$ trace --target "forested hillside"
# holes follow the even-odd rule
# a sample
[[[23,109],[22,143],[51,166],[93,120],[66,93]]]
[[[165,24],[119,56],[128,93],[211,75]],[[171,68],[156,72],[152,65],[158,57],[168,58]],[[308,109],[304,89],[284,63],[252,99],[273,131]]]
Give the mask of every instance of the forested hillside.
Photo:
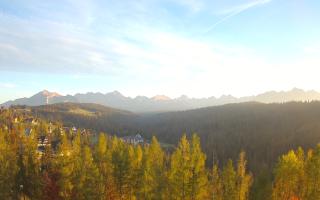
[[[125,135],[132,135],[139,133],[150,140],[154,134],[162,142],[172,144],[176,144],[185,132],[189,137],[194,133],[198,134],[202,143],[202,147],[208,156],[207,164],[211,165],[213,157],[219,160],[221,164],[225,164],[228,158],[236,159],[240,150],[245,150],[250,161],[249,166],[250,170],[256,173],[260,173],[262,169],[270,172],[279,155],[283,154],[290,149],[294,149],[300,146],[304,149],[312,148],[320,142],[320,102],[315,102],[305,103],[297,102],[278,104],[252,103],[233,104],[179,112],[172,112],[157,114],[133,114],[129,112],[115,110],[92,104],[59,104],[36,107],[31,107],[31,110],[34,115],[49,119],[59,120],[66,124],[101,131],[120,136]],[[91,105],[96,109],[90,108]]]
[[[183,134],[175,146],[174,150],[169,152],[162,148],[156,137],[152,137],[151,142],[138,145],[126,143],[123,139],[103,133],[96,134],[86,130],[64,127],[60,122],[48,121],[35,118],[26,109],[18,108],[14,109],[0,109],[0,195],[1,199],[63,200],[68,199],[87,200],[118,200],[137,199],[147,200],[151,199],[176,200],[246,200],[250,199],[257,200],[265,199],[272,200],[315,200],[320,198],[319,186],[320,182],[320,145],[314,149],[305,151],[301,148],[290,150],[287,154],[280,156],[278,161],[272,170],[273,174],[257,177],[247,170],[247,166],[252,161],[246,159],[245,151],[240,151],[236,159],[229,159],[223,164],[218,165],[219,159],[212,165],[206,165],[206,159],[211,156],[204,153],[201,147],[200,138],[195,134],[189,137]]]
[[[176,143],[183,133],[191,134],[196,132],[201,139],[204,151],[209,155],[208,159],[211,160],[213,153],[221,161],[225,164],[226,158],[236,158],[239,151],[245,150],[250,161],[249,168],[255,172],[261,171],[262,168],[270,169],[279,156],[291,149],[300,146],[305,149],[313,147],[320,142],[320,102],[301,103],[293,102],[292,103],[276,104],[247,103],[227,105],[180,112],[175,112],[151,115],[143,115],[138,121],[139,130],[146,134],[151,133],[157,136],[162,141],[170,143]]]
[[[241,152],[236,165],[230,160],[226,166],[220,169],[216,166],[209,168],[205,166],[206,156],[202,151],[199,138],[195,134],[190,138],[183,136],[172,153],[164,151],[155,137],[152,138],[151,142],[140,145],[132,145],[119,138],[109,136],[103,133],[99,134],[98,141],[94,142],[95,135],[78,130],[64,128],[58,123],[35,119],[23,110],[9,109],[11,110],[1,110],[0,125],[0,197],[7,200],[14,199],[50,200],[57,199],[97,200],[108,199],[118,200],[137,199],[192,199],[197,200],[217,198],[224,199],[248,199],[249,191],[253,176],[246,171],[245,153]]]
[[[47,120],[59,121],[66,126],[75,126],[84,128],[88,128],[98,131],[96,132],[102,131],[119,135],[128,135],[128,122],[133,119],[136,115],[134,113],[103,106],[98,104],[82,103],[61,103],[57,104],[46,105],[33,107],[26,107],[33,115],[41,118]]]

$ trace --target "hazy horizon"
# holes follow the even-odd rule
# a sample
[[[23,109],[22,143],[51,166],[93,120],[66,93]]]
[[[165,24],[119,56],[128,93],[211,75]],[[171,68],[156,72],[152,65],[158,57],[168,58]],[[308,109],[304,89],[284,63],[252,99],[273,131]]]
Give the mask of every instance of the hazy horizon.
[[[157,95],[164,95],[174,98],[184,95],[197,98],[213,96],[232,95],[236,97],[251,96],[273,90],[278,91],[286,91],[296,88],[320,91],[320,84],[318,74],[320,63],[320,12],[320,1],[276,0],[252,0],[226,1],[188,0],[120,1],[116,2],[95,0],[91,1],[78,1],[70,0],[61,2],[51,1],[0,1],[0,103],[22,97],[28,97],[44,89],[64,94],[95,92],[105,93],[116,90],[127,96],[133,97],[141,95],[151,97]]]
[[[146,97],[150,99],[155,98],[168,98],[171,100],[177,99],[182,97],[186,97],[190,99],[208,99],[213,97],[219,99],[219,98],[223,98],[225,96],[230,96],[238,99],[250,97],[258,97],[256,96],[267,94],[271,92],[279,93],[284,92],[284,93],[293,92],[295,93],[300,92],[305,92],[303,93],[311,92],[315,92],[319,94],[320,96],[320,91],[314,90],[306,90],[299,88],[295,87],[288,90],[270,90],[255,94],[243,96],[236,96],[232,94],[223,94],[219,96],[212,95],[208,94],[207,96],[198,97],[194,97],[186,94],[181,94],[177,96],[172,96],[174,97],[164,94],[158,94],[151,96],[144,95],[142,94],[134,96],[130,96],[118,90],[109,91],[105,92],[97,91],[91,91],[72,93],[61,93],[58,91],[50,91],[46,89],[41,90],[28,96],[21,96],[15,99],[11,99],[1,102],[0,103],[0,104],[5,103],[9,101],[18,99],[23,98],[29,98],[40,93],[47,92],[51,93],[55,93],[58,95],[65,96],[69,95],[74,96],[78,94],[87,94],[92,93],[96,94],[98,93],[103,94],[120,93],[123,97],[134,99],[140,97]],[[291,97],[294,98],[305,98],[302,96],[294,96],[296,97]],[[273,101],[276,102],[278,101]]]

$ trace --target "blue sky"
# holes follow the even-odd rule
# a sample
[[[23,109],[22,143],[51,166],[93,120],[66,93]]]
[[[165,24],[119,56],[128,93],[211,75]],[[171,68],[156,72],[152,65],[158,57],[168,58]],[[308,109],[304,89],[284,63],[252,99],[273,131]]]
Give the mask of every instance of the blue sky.
[[[319,72],[320,62],[320,1],[316,0],[186,0],[85,0],[0,0],[0,102],[19,97],[29,96],[41,90],[46,89],[64,94],[71,94],[87,92],[108,92],[117,90],[128,96],[165,94],[174,98],[183,94],[193,97],[219,96],[223,94],[232,94],[236,96],[252,95],[269,90],[287,90],[295,87],[320,90]]]

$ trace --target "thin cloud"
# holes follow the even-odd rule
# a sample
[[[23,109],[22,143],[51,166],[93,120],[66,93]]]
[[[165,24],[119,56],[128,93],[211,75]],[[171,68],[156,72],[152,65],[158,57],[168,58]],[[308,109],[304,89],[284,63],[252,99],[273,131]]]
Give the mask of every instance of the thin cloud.
[[[273,0],[259,0],[244,4],[227,9],[220,12],[218,13],[226,16],[224,17],[215,23],[207,29],[204,33],[207,33],[211,31],[219,25],[224,22],[248,10],[254,7],[263,5],[271,2]]]
[[[0,83],[0,87],[3,88],[8,88],[6,89],[15,88],[18,86],[16,84],[10,83]]]
[[[204,6],[202,1],[196,0],[174,0],[175,2],[188,7],[189,8],[194,12],[196,12],[200,11],[203,7]]]

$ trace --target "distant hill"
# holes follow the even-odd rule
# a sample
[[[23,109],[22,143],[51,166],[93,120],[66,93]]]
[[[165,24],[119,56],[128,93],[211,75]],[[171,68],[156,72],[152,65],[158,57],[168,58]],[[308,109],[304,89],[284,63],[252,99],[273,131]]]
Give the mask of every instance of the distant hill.
[[[227,158],[237,159],[237,151],[246,150],[250,169],[257,173],[264,169],[270,170],[272,165],[277,161],[278,156],[286,152],[290,149],[295,149],[300,146],[306,149],[314,147],[320,142],[320,102],[314,102],[304,103],[300,102],[278,103],[267,104],[254,102],[231,104],[184,111],[140,115],[134,124],[133,128],[138,130],[144,135],[152,134],[156,136],[162,141],[167,143],[176,144],[183,133],[190,135],[196,132],[200,137],[203,148],[209,157],[207,162],[211,163],[213,157],[218,160],[223,164]]]
[[[89,103],[59,103],[55,104],[45,105],[32,107],[31,109],[36,112],[60,113],[71,114],[75,114],[79,115],[95,117],[102,116],[123,115],[131,115],[132,113],[128,111],[121,110],[108,107],[97,104]]]
[[[34,106],[66,102],[81,103],[92,103],[129,111],[141,113],[142,112],[157,112],[176,111],[180,111],[199,108],[234,103],[248,102],[252,101],[264,103],[280,103],[292,101],[303,101],[320,100],[320,93],[312,90],[310,92],[295,88],[289,91],[282,91],[278,92],[272,91],[257,95],[238,98],[228,95],[223,95],[218,98],[214,97],[204,98],[190,98],[184,95],[178,98],[172,99],[164,95],[158,95],[151,98],[143,96],[138,96],[134,98],[127,97],[116,91],[104,94],[102,93],[94,93],[90,92],[85,94],[68,95],[64,96],[51,92],[45,90],[34,95],[29,98],[22,98],[6,102],[1,106],[20,105]]]
[[[40,106],[28,107],[33,115],[47,120],[58,121],[62,122],[66,126],[73,126],[92,129],[98,131],[103,131],[113,133],[117,133],[121,132],[124,136],[127,132],[125,123],[133,118],[134,118],[135,114],[128,111],[119,110],[97,104],[81,103],[57,103],[59,104],[44,105]]]

